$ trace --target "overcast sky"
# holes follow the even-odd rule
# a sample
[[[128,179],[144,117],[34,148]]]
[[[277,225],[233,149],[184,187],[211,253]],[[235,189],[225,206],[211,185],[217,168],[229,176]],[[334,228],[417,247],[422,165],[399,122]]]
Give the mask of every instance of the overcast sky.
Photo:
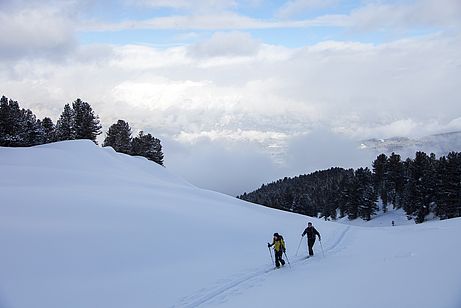
[[[31,109],[40,117],[49,116],[56,121],[64,105],[79,98],[90,103],[101,119],[105,131],[118,119],[127,120],[135,132],[142,129],[161,139],[164,147],[166,167],[197,185],[234,195],[255,189],[265,182],[333,166],[356,167],[372,159],[357,150],[357,141],[371,137],[382,138],[397,136],[413,137],[461,129],[461,0],[370,1],[314,0],[273,1],[257,0],[129,0],[109,1],[71,0],[0,0],[0,94],[18,101],[22,107]]]

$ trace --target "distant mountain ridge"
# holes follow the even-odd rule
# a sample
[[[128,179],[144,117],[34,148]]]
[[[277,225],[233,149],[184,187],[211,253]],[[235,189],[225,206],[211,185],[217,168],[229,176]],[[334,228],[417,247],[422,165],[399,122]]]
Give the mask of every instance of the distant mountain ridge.
[[[461,152],[461,130],[452,132],[430,135],[419,138],[395,137],[384,139],[380,139],[374,138],[361,141],[360,148],[363,150],[373,151],[377,153],[382,153],[389,154],[393,152],[400,154],[402,156],[413,157],[416,151],[422,151],[428,153],[433,153],[439,156],[447,155],[448,153],[453,151],[457,152]]]

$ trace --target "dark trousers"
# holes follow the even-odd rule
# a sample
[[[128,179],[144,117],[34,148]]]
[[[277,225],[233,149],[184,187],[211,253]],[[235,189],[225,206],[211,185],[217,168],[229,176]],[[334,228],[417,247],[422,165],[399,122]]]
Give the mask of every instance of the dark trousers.
[[[314,255],[313,248],[315,242],[315,238],[311,239],[308,238],[308,246],[309,256],[313,256]]]
[[[283,265],[285,264],[285,262],[282,258],[283,254],[283,250],[277,251],[274,250],[275,254],[275,259],[276,267],[280,267],[280,264]]]

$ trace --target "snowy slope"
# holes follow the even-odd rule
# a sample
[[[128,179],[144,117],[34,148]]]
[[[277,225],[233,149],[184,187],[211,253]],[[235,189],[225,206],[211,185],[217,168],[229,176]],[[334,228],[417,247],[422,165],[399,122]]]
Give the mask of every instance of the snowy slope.
[[[461,246],[459,238],[461,219],[456,219],[451,221],[433,222],[411,226],[376,228],[350,227],[337,245],[325,251],[325,257],[316,256],[296,264],[296,269],[278,272],[272,276],[248,282],[227,298],[223,296],[210,303],[210,307],[247,307],[251,306],[270,307],[312,307],[335,308],[340,307],[407,308],[411,307],[424,308],[461,308],[461,271],[459,265]]]
[[[389,208],[385,214],[381,209],[374,215],[370,221],[362,220],[364,219],[358,218],[353,220],[349,220],[347,216],[337,219],[336,222],[345,224],[349,225],[365,227],[381,227],[392,226],[392,220],[395,226],[410,225],[414,225],[415,223],[414,219],[408,220],[407,215],[403,209],[393,209],[391,204]]]
[[[321,307],[383,307],[392,301],[394,307],[461,307],[461,271],[459,267],[461,219],[398,227],[364,228],[317,220],[254,205],[217,193],[196,188],[170,173],[164,168],[142,158],[119,154],[110,149],[102,149],[87,141],[71,141],[22,149],[0,148],[0,308],[145,307],[193,307],[197,306],[252,307],[305,307],[306,303]],[[325,258],[316,244],[316,257],[306,260],[300,258],[305,252],[304,244],[298,256],[294,256],[303,230],[309,219],[321,231]],[[270,255],[266,245],[273,232],[281,232],[285,237],[292,266],[272,272]],[[445,287],[437,292],[433,285]],[[371,291],[365,297],[360,290]]]

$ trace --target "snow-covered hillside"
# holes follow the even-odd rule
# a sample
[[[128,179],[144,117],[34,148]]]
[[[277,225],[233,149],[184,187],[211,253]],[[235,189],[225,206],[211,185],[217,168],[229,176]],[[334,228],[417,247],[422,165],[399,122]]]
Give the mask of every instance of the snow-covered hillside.
[[[327,222],[253,205],[221,194],[196,188],[170,173],[164,168],[142,158],[127,156],[106,148],[102,149],[87,141],[70,141],[22,149],[0,148],[0,308],[175,307],[217,306],[230,307],[400,307],[434,307],[461,308],[461,270],[459,266],[461,220],[438,221],[415,225],[369,228]],[[287,243],[291,265],[274,272],[266,244],[274,231],[283,234]],[[296,249],[307,221],[312,221],[322,235],[322,246],[315,244],[316,257],[305,260],[305,242],[296,257]]]

